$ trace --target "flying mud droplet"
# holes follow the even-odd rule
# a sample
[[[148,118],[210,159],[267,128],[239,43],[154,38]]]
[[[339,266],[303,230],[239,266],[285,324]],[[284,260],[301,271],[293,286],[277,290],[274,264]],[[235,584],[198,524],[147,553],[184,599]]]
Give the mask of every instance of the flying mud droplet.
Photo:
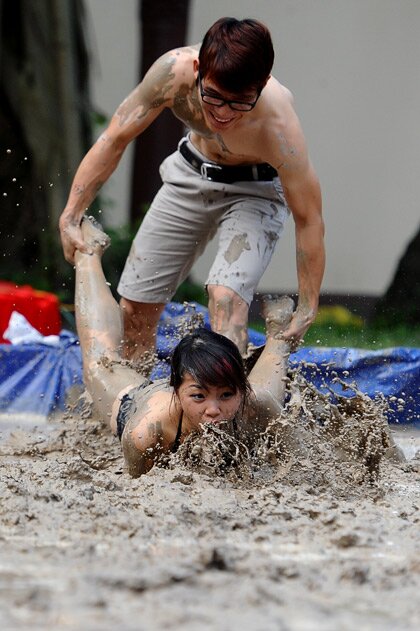
[[[340,383],[352,392],[350,398],[330,392],[322,393],[303,377],[301,369],[289,370],[287,385],[287,402],[279,417],[270,422],[264,432],[252,437],[245,435],[238,419],[239,435],[235,435],[230,422],[205,425],[202,431],[190,434],[176,453],[161,459],[159,465],[173,469],[178,467],[202,474],[255,484],[271,484],[275,479],[293,485],[307,484],[315,495],[330,489],[339,497],[363,494],[366,485],[375,487],[378,482],[381,464],[391,458],[398,460],[400,456],[393,443],[386,418],[387,402],[379,398],[374,400],[357,390],[355,385]]]

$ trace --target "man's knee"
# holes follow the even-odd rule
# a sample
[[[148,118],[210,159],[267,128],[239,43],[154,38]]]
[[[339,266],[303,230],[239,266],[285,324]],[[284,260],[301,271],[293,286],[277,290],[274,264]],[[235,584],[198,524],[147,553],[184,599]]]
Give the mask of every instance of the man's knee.
[[[238,324],[247,324],[249,307],[246,301],[233,290],[222,285],[208,285],[207,289],[209,297],[209,304],[210,316],[216,316],[216,314],[223,314],[224,318],[233,323]]]
[[[214,331],[226,336],[234,342],[242,354],[246,352],[248,340],[248,332],[247,328],[249,307],[247,303],[234,291],[227,287],[214,285],[209,285],[207,289],[209,294],[209,311],[211,326]]]
[[[164,308],[165,304],[155,303],[142,303],[123,298],[120,299],[120,307],[125,325],[131,323],[137,327],[140,326],[145,325],[149,326],[157,323]]]
[[[155,350],[157,327],[159,319],[165,305],[161,304],[140,303],[122,298],[120,302],[120,307],[122,312],[124,332],[122,350],[122,354],[124,358],[133,360],[148,357]]]

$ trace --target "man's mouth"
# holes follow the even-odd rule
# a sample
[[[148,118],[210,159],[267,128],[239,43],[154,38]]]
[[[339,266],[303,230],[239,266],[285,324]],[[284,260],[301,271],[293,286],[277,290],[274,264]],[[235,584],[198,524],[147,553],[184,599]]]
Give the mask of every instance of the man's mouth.
[[[213,113],[211,113],[216,122],[220,124],[225,124],[229,123],[234,120],[234,117],[228,118],[221,118],[217,116]]]

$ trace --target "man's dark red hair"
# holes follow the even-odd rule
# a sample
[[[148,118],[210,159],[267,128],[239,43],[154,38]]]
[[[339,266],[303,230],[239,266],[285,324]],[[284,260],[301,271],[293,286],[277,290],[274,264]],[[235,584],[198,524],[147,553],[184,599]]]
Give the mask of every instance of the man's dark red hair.
[[[210,78],[221,88],[227,92],[240,94],[250,90],[261,90],[269,76],[273,65],[274,57],[274,51],[270,33],[267,27],[259,21],[252,19],[239,20],[229,17],[224,17],[215,22],[205,35],[200,49],[199,58],[200,72],[201,76]]]

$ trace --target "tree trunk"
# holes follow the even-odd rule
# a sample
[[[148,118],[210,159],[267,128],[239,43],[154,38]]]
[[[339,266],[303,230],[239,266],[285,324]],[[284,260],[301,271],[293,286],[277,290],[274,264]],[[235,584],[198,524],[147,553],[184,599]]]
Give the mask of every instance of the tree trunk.
[[[420,325],[420,227],[418,232],[408,245],[406,250],[399,262],[393,279],[389,287],[384,295],[378,302],[375,307],[373,322],[379,325],[396,325],[400,324],[415,325]]]
[[[39,288],[66,294],[66,300],[72,300],[73,288],[73,270],[65,263],[60,244],[57,227],[58,217],[65,203],[74,170],[91,142],[89,116],[87,49],[83,37],[84,10],[82,1],[64,2],[60,0],[0,0],[0,158],[1,212],[0,249],[3,253],[0,272],[0,277],[21,284],[25,282]]]
[[[175,150],[184,130],[182,123],[174,117],[170,111],[165,110],[151,126],[135,141],[135,145],[132,176],[131,219],[135,221],[142,218],[161,184],[159,173],[159,166],[163,159]],[[155,60],[166,51],[184,45],[187,32],[188,20],[189,0],[140,0],[139,5],[140,12],[141,52],[140,81]]]

